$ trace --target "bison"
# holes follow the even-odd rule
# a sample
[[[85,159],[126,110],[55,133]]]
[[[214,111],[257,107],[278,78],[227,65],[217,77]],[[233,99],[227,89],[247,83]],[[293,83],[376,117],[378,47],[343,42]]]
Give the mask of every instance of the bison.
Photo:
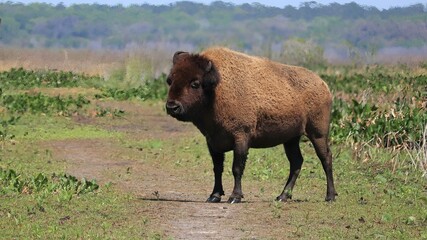
[[[241,183],[249,148],[267,148],[282,144],[290,164],[290,173],[283,190],[276,200],[283,201],[292,198],[292,189],[301,170],[303,159],[299,144],[302,135],[307,136],[312,143],[323,167],[327,179],[326,201],[333,201],[337,195],[334,186],[332,164],[332,154],[329,146],[328,139],[332,100],[332,96],[326,83],[314,73],[304,68],[277,63],[264,58],[246,55],[226,48],[214,47],[197,54],[179,51],[173,55],[173,65],[167,78],[169,87],[166,105],[166,113],[181,121],[192,122],[206,138],[208,149],[212,158],[215,181],[212,193],[206,202],[221,202],[221,198],[224,194],[222,177],[225,152],[233,151],[232,171],[234,178],[234,188],[228,200],[229,203],[239,203],[243,197]]]

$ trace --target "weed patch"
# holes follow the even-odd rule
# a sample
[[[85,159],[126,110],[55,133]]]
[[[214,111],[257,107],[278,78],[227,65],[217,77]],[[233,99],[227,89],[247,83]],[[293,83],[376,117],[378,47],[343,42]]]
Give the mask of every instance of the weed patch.
[[[10,130],[10,126],[15,125],[20,118],[20,116],[16,117],[14,116],[12,116],[4,119],[0,119],[0,141],[3,145],[7,140],[10,140],[14,138],[15,136]]]
[[[332,123],[331,132],[332,140],[338,142],[343,142],[349,139],[355,142],[369,142],[378,147],[406,146],[410,148],[414,148],[419,147],[422,141],[422,134],[424,126],[427,120],[427,115],[422,107],[415,107],[402,99],[398,99],[386,108],[378,106],[374,103],[361,103],[354,99],[350,103],[337,99],[334,103],[332,114]]]
[[[9,112],[14,113],[22,114],[28,112],[32,114],[44,113],[45,114],[54,114],[68,116],[72,115],[72,114],[90,103],[90,101],[84,96],[80,95],[76,98],[70,97],[72,96],[64,97],[58,96],[54,97],[46,96],[40,93],[33,95],[27,93],[23,94],[9,95],[2,96],[2,104]]]
[[[23,176],[12,169],[4,169],[0,168],[0,183],[1,187],[0,194],[6,195],[11,193],[26,194],[30,194],[44,192],[51,194],[58,194],[60,200],[71,200],[72,196],[93,192],[99,188],[99,186],[94,180],[88,181],[85,179],[79,180],[75,177],[67,174],[54,174],[49,177],[42,173],[37,174],[36,176],[28,177]]]
[[[71,72],[60,71],[44,70],[26,70],[22,68],[17,69],[13,68],[10,71],[0,72],[0,80],[3,89],[28,89],[36,87],[54,87],[56,88],[61,87],[94,86],[102,82],[102,78],[95,76],[89,76],[82,74],[78,74]]]
[[[116,109],[108,108],[110,107],[105,108],[98,106],[96,108],[96,117],[107,117],[105,116],[112,117],[117,117],[119,118],[124,116],[125,115],[125,111],[120,109]]]

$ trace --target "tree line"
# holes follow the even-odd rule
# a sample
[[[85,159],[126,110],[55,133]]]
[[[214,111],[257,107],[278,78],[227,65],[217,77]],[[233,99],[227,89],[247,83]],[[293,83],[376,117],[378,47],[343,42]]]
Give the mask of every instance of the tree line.
[[[419,4],[403,7],[380,10],[374,7],[359,5],[355,2],[344,4],[335,3],[323,5],[313,1],[302,3],[300,7],[286,6],[282,8],[265,6],[257,3],[237,5],[220,1],[214,2],[208,5],[186,1],[183,1],[168,5],[152,5],[146,4],[125,6],[121,5],[79,4],[68,6],[61,4],[54,5],[43,3],[26,4],[9,2],[0,3],[0,46],[34,47],[101,48],[123,49],[134,44],[173,44],[180,45],[187,44],[199,48],[214,44],[232,45],[237,48],[252,50],[266,46],[270,49],[283,44],[286,40],[293,39],[309,40],[322,47],[336,47],[349,46],[360,49],[373,50],[388,47],[421,47],[427,45],[427,5]]]

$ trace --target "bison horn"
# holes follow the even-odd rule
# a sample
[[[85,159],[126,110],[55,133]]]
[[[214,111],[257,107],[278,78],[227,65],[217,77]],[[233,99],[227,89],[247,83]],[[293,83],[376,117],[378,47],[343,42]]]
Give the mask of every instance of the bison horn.
[[[173,59],[173,64],[174,64],[179,60],[185,55],[187,55],[190,53],[182,51],[178,51],[174,54]]]

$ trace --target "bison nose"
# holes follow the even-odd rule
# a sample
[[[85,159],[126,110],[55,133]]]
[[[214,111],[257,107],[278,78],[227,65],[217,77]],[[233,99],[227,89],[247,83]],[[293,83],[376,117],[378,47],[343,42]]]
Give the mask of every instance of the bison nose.
[[[168,100],[166,104],[167,113],[172,115],[181,114],[183,111],[183,107],[181,103],[177,101],[173,100]]]

